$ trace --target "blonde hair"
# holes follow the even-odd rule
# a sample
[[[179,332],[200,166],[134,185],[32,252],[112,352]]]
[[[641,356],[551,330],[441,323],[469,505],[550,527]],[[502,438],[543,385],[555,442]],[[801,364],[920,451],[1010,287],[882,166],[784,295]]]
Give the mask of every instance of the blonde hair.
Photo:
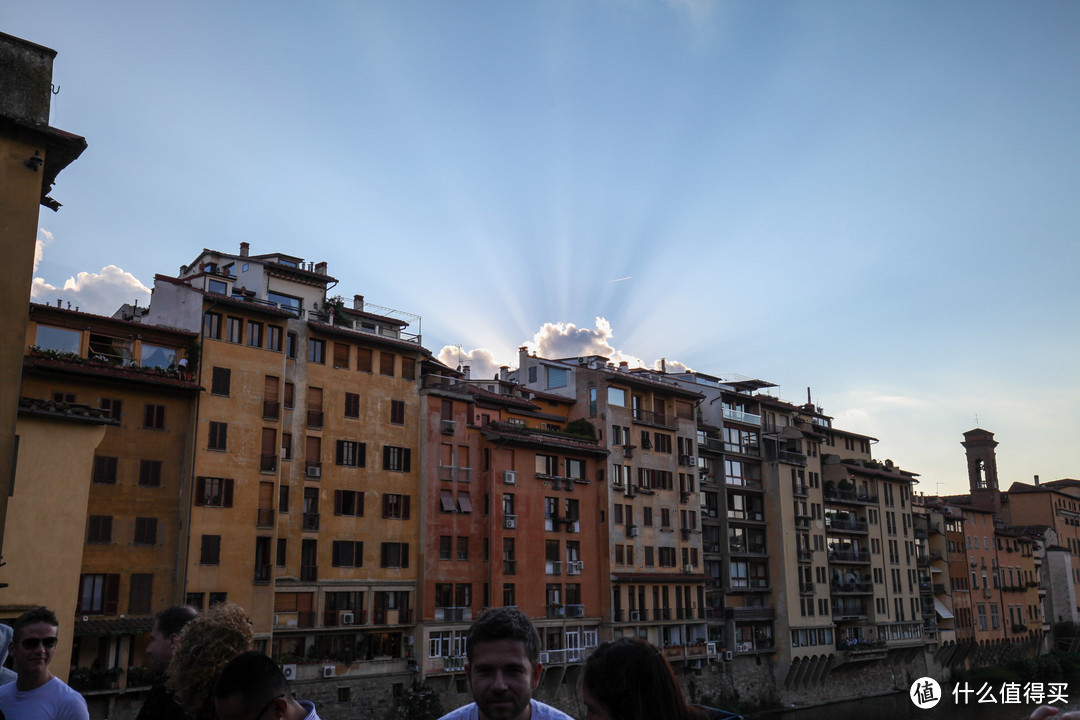
[[[179,643],[169,664],[167,686],[174,694],[177,702],[192,720],[216,720],[212,691],[218,674],[227,663],[238,655],[252,649],[253,633],[249,619],[241,606],[227,602],[215,606],[188,622],[180,633]]]

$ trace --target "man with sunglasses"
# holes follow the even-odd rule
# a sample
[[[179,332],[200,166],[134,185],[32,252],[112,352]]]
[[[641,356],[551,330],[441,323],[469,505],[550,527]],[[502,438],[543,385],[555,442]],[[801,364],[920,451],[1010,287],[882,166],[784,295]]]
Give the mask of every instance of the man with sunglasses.
[[[8,650],[14,659],[17,681],[0,687],[0,711],[7,720],[38,720],[44,718],[55,720],[89,720],[87,705],[82,696],[52,674],[49,665],[55,653],[59,623],[55,614],[45,607],[36,607],[25,612],[13,622],[13,639]]]
[[[262,652],[250,651],[239,655],[229,662],[220,672],[213,691],[216,714],[220,720],[319,720],[313,703],[295,699],[279,666]]]

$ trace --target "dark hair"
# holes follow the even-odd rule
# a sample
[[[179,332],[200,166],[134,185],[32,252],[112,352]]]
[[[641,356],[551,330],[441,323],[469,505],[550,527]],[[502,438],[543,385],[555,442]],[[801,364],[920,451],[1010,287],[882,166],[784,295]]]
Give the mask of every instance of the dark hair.
[[[468,661],[472,662],[476,643],[499,640],[517,640],[524,643],[527,658],[532,665],[538,661],[540,648],[540,636],[528,617],[515,608],[503,607],[488,609],[475,621],[468,633],[466,645],[466,654]]]
[[[241,693],[243,705],[257,707],[270,699],[283,694],[287,696],[291,695],[289,685],[280,668],[271,658],[258,651],[249,651],[236,656],[225,665],[218,676],[213,689],[213,698],[223,700]]]
[[[682,690],[675,677],[669,664],[658,648],[642,640],[624,637],[600,645],[586,660],[583,675],[583,685],[595,701],[600,703],[613,720],[653,720],[661,717],[667,720],[689,720],[702,717],[700,713],[687,705]]]
[[[180,632],[187,623],[198,615],[198,610],[188,605],[180,605],[165,609],[156,614],[155,619],[159,632],[163,636],[167,638]]]
[[[17,642],[21,637],[21,631],[26,626],[43,622],[47,623],[55,627],[59,627],[59,622],[55,613],[46,607],[42,606],[37,606],[26,611],[16,618],[12,624],[13,632],[13,641]]]

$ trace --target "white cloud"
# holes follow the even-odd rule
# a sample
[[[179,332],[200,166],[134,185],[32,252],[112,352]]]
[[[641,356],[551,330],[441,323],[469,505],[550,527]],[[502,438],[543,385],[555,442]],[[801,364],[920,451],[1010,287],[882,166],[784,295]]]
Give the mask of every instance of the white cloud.
[[[438,359],[445,364],[453,368],[466,365],[470,366],[470,377],[485,379],[494,377],[498,374],[500,366],[505,364],[496,360],[494,355],[489,349],[476,349],[469,351],[465,351],[459,346],[446,345],[437,354]]]
[[[35,248],[35,252],[33,270],[36,274],[39,265],[43,258],[45,247],[52,243],[54,238],[53,234],[43,228],[39,228],[39,236],[36,241]]]
[[[659,359],[650,364],[636,356],[618,349],[613,344],[614,332],[609,322],[604,317],[596,317],[595,328],[581,328],[572,323],[554,322],[544,323],[531,339],[520,344],[530,352],[542,357],[554,359],[599,355],[616,364],[625,362],[631,367],[648,367],[659,369],[662,363]],[[470,365],[472,378],[487,378],[494,377],[502,365],[516,366],[516,362],[499,362],[491,350],[480,348],[467,351],[457,346],[442,347],[437,356],[440,361],[450,366]],[[666,359],[662,362],[668,372],[678,372],[691,369],[679,361]]]
[[[712,17],[719,0],[666,0],[667,4],[672,7],[678,12],[686,16],[696,25],[701,25],[707,23]]]
[[[34,277],[31,293],[31,299],[37,302],[50,303],[58,299],[85,312],[111,316],[123,303],[132,303],[137,300],[143,306],[148,304],[151,290],[131,274],[114,265],[109,265],[102,268],[101,273],[81,272],[65,281],[61,288],[49,283],[40,277]]]

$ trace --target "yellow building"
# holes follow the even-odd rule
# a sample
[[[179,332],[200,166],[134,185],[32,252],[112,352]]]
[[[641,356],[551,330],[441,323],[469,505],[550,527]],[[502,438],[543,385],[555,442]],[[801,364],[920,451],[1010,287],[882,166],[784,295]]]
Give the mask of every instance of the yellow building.
[[[326,297],[327,286],[336,283],[324,266],[283,254],[251,255],[245,242],[237,255],[205,250],[175,278],[157,276],[150,311],[143,322],[201,331],[200,357],[190,370],[204,389],[194,433],[193,491],[185,599],[200,608],[228,599],[245,607],[253,620],[257,644],[288,665],[295,677],[406,673],[411,665],[419,533],[414,503],[418,496],[419,363],[427,356],[418,336],[404,330],[417,317],[375,312],[357,295],[351,308]]]
[[[30,298],[40,204],[55,211],[60,205],[48,195],[59,173],[79,156],[86,146],[85,139],[49,126],[52,68],[55,51],[0,32],[0,246],[4,247],[5,279],[0,286],[0,301],[7,310],[0,319],[0,337],[19,338],[25,334],[27,320],[24,310]],[[12,474],[16,417],[20,394],[22,346],[8,341],[0,350],[0,552],[4,549],[6,534],[4,526]]]

